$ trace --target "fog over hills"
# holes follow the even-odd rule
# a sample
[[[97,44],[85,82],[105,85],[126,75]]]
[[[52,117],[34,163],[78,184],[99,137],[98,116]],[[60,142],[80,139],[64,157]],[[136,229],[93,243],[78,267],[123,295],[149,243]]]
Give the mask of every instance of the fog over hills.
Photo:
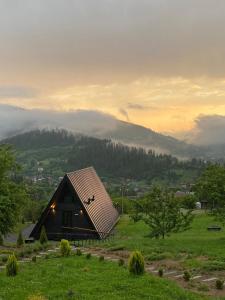
[[[107,138],[124,143],[124,144],[144,147],[148,149],[152,149],[158,152],[175,155],[182,158],[199,157],[205,158],[210,156],[221,157],[223,154],[223,148],[220,144],[219,150],[220,154],[214,153],[215,149],[210,146],[210,148],[190,144],[172,137],[155,132],[153,130],[127,122],[116,119],[114,116],[97,111],[81,110],[66,112],[51,111],[34,109],[29,110],[7,105],[0,104],[0,139],[1,139],[36,129],[65,129],[74,133],[80,133],[85,135],[98,137],[101,138]],[[198,119],[199,124],[204,121]],[[196,134],[191,135],[196,138]]]

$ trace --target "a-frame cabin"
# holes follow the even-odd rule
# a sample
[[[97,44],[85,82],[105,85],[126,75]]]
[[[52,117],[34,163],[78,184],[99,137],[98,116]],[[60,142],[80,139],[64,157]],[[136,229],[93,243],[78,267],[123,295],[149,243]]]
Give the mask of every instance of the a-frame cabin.
[[[106,191],[104,186],[93,167],[87,168],[66,174],[59,185],[52,198],[31,233],[29,238],[39,239],[42,226],[44,225],[49,240],[59,240],[63,238],[72,240],[85,239],[103,239],[110,233],[118,220],[119,216],[118,212],[114,207],[111,199]]]

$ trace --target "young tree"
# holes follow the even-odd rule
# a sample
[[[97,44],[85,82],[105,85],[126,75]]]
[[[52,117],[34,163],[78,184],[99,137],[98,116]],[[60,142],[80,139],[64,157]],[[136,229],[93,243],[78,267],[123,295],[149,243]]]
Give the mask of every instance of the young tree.
[[[149,226],[151,231],[150,236],[156,238],[164,238],[172,233],[184,231],[188,229],[193,219],[192,210],[187,210],[185,211],[181,209],[181,205],[179,200],[174,197],[174,194],[164,191],[157,187],[154,187],[152,191],[143,199],[139,201],[141,201],[141,214],[143,221]]]
[[[3,144],[0,148],[0,234],[3,235],[7,234],[14,226],[17,222],[21,212],[23,205],[27,198],[27,194],[26,193],[25,188],[22,183],[16,183],[15,179],[15,175],[18,170],[18,165],[16,164],[14,155],[11,148]]]
[[[212,209],[220,207],[225,205],[225,170],[224,166],[218,165],[211,165],[207,167],[198,180],[195,187],[196,193],[200,201],[201,200],[207,200],[210,209]]]
[[[39,240],[41,244],[45,244],[49,241],[48,240],[45,227],[43,225],[41,228],[41,231]]]
[[[17,247],[19,247],[23,246],[24,242],[23,235],[22,237],[22,232],[20,231],[18,235],[17,242]]]

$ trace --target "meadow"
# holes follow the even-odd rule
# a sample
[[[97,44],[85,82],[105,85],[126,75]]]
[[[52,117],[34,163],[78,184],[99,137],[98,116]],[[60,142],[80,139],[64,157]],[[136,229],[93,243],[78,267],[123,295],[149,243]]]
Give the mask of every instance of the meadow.
[[[15,277],[6,277],[3,271],[0,274],[0,300],[22,300],[29,299],[30,296],[41,295],[49,300],[63,299],[110,300],[142,299],[155,300],[193,300],[208,299],[208,298],[188,292],[178,287],[176,284],[165,279],[160,279],[147,274],[140,276],[129,275],[127,268],[119,266],[116,262],[101,261],[93,257],[88,259],[84,256],[74,255],[66,258],[58,257],[52,257],[48,259],[39,259],[36,263],[32,262],[21,265],[19,274]]]
[[[118,248],[130,250],[138,249],[146,256],[155,253],[166,253],[170,256],[175,258],[182,254],[187,254],[190,256],[206,256],[212,259],[220,259],[221,261],[225,260],[225,232],[223,228],[220,232],[212,232],[207,230],[207,227],[214,224],[218,224],[213,217],[204,213],[198,213],[195,217],[190,229],[181,233],[172,234],[164,239],[153,239],[149,238],[149,229],[147,225],[141,221],[135,223],[126,215],[121,218],[116,228],[115,236],[113,240],[103,245],[105,247],[114,249]]]

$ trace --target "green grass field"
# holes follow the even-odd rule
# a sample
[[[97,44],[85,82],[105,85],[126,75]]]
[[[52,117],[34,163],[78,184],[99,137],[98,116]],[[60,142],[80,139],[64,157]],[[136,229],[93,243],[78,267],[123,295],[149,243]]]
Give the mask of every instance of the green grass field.
[[[144,255],[149,255],[152,253],[161,253],[166,252],[174,257],[178,256],[182,253],[186,253],[195,256],[208,256],[209,258],[216,259],[225,260],[225,232],[224,228],[221,232],[210,232],[206,230],[208,226],[217,223],[212,217],[205,214],[197,214],[194,220],[190,230],[181,233],[173,234],[164,240],[160,239],[159,240],[148,238],[149,229],[148,226],[142,222],[134,223],[130,220],[128,216],[124,216],[119,222],[117,226],[116,233],[114,240],[107,243],[103,246],[110,248],[123,247],[128,250],[133,250],[137,249],[143,252]]]
[[[130,275],[125,267],[119,267],[115,262],[99,262],[97,258],[92,258],[87,260],[85,256],[73,256],[66,258],[58,258],[42,259],[34,263],[23,264],[20,268],[19,274],[15,277],[7,277],[2,270],[0,273],[0,300],[25,300],[31,295],[41,294],[49,300],[77,299],[98,300],[102,299],[107,300],[121,299],[126,300],[126,299],[172,300],[198,300],[207,298],[190,293],[179,288],[176,284],[164,279],[153,277],[147,274],[139,277]]]

